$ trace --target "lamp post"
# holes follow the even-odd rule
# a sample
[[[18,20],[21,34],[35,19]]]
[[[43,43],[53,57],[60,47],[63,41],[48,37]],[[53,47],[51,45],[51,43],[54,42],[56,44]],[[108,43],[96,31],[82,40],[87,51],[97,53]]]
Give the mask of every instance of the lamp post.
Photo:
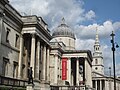
[[[109,72],[110,76],[109,83],[109,90],[111,90],[111,67],[109,67]]]
[[[112,30],[112,34],[110,36],[112,37],[111,41],[112,45],[112,48],[111,48],[113,52],[113,66],[114,78],[114,90],[116,90],[116,80],[115,67],[115,48],[114,37],[115,35]],[[116,45],[116,49],[117,48],[120,46]]]

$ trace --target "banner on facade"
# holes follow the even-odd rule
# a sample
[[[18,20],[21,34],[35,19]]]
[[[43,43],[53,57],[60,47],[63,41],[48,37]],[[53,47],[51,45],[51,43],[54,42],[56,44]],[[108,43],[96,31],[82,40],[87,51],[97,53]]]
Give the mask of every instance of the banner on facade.
[[[66,80],[67,78],[67,58],[62,58],[62,80]]]

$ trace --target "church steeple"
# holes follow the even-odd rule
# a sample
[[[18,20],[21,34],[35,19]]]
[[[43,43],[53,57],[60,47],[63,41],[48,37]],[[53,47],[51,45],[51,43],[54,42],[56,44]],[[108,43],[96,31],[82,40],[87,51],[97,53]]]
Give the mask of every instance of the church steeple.
[[[96,28],[95,42],[94,47],[93,59],[92,66],[93,71],[95,71],[101,74],[104,74],[104,70],[103,59],[101,48],[99,40],[98,29]]]
[[[99,40],[98,33],[98,29],[96,27],[96,35],[95,44],[99,44]]]
[[[98,33],[98,29],[96,27],[96,34],[94,47],[94,52],[101,52],[100,47],[99,38]]]

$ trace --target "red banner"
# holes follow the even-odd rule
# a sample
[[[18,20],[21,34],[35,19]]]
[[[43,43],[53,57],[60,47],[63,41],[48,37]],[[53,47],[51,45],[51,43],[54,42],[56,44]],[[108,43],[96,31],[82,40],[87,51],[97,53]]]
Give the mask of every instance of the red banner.
[[[66,80],[67,78],[67,58],[62,58],[62,80]]]

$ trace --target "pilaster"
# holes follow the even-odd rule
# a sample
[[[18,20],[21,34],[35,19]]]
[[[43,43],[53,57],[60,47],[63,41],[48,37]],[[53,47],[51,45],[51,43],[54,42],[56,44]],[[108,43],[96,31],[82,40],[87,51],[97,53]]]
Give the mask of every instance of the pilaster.
[[[50,74],[49,70],[50,62],[50,50],[48,46],[47,51],[47,75],[46,75],[47,77],[47,81],[50,81],[50,77],[49,72]]]

